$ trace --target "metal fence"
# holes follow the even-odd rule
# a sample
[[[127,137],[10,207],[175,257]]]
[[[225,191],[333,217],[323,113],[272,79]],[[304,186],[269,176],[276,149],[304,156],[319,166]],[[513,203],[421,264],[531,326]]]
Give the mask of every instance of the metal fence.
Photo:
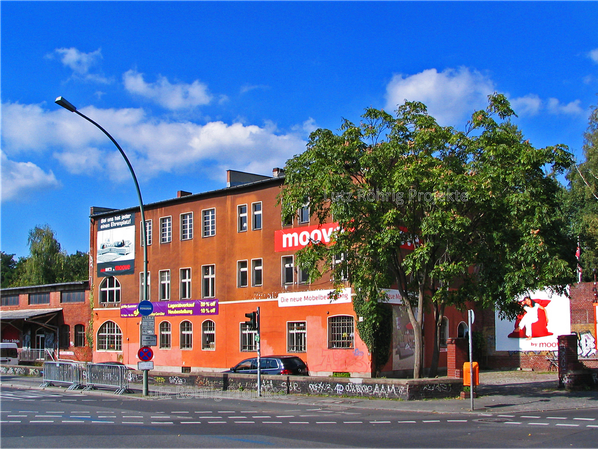
[[[54,349],[35,349],[25,348],[20,351],[19,356],[19,361],[26,362],[33,362],[43,360],[56,360],[55,352]]]
[[[81,388],[88,390],[98,387],[103,387],[116,388],[115,394],[124,394],[129,388],[129,382],[127,374],[128,367],[121,365],[99,364],[90,364],[84,365],[73,362],[53,362],[45,361],[43,367],[43,387],[52,385],[58,383],[70,384],[68,388],[69,390]]]

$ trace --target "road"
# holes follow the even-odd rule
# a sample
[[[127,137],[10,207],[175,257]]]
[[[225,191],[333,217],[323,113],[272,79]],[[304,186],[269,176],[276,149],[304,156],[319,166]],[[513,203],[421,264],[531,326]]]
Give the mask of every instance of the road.
[[[1,407],[0,418],[2,447],[258,447],[435,447],[595,447],[598,436],[598,408],[530,413],[427,413],[396,410],[352,407],[330,403],[311,405],[271,401],[189,397],[168,397],[152,399],[66,391],[62,389],[28,390],[6,387],[0,391]]]

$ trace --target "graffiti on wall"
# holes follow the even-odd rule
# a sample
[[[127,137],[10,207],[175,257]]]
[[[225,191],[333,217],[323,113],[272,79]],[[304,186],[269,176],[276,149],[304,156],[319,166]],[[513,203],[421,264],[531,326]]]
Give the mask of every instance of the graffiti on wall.
[[[587,358],[596,355],[596,341],[593,335],[589,331],[579,332],[578,345],[578,353],[579,357]]]

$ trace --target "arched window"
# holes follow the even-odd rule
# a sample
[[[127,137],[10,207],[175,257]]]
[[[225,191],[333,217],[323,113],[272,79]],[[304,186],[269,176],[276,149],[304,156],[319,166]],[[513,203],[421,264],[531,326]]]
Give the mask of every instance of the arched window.
[[[122,332],[119,326],[115,323],[111,321],[107,321],[102,325],[98,331],[97,336],[97,350],[118,351],[122,351]]]
[[[171,349],[171,324],[166,321],[162,321],[159,326],[159,349]]]
[[[466,323],[462,321],[462,322],[459,323],[458,328],[458,338],[464,338],[468,337],[468,327]]]
[[[121,300],[121,289],[120,282],[114,277],[105,277],[100,286],[100,303],[119,303]]]
[[[328,318],[328,348],[338,348],[345,349],[354,347],[354,318],[351,316],[336,316]]]
[[[215,322],[211,320],[207,320],[202,323],[202,350],[215,350]]]
[[[192,349],[193,343],[193,327],[191,321],[183,321],[180,325],[180,349]]]

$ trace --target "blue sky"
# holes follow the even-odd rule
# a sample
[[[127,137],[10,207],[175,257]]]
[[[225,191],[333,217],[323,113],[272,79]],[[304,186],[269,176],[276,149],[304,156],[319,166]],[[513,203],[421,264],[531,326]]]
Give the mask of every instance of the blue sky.
[[[56,96],[63,96],[110,132],[122,146],[136,170],[145,204],[175,197],[178,190],[198,192],[225,187],[227,168],[269,175],[273,169],[304,149],[310,132],[320,127],[338,130],[343,117],[356,122],[368,106],[393,110],[406,99],[423,101],[442,124],[463,129],[472,111],[485,107],[487,95],[495,91],[506,93],[519,117],[516,122],[535,147],[566,143],[579,161],[590,108],[598,99],[598,2],[483,3],[469,2],[70,2],[0,2],[1,25],[2,137],[1,250],[26,257],[28,232],[37,225],[49,225],[68,254],[89,248],[89,210],[91,206],[123,208],[139,204],[127,166],[111,142],[88,122],[54,104]]]

